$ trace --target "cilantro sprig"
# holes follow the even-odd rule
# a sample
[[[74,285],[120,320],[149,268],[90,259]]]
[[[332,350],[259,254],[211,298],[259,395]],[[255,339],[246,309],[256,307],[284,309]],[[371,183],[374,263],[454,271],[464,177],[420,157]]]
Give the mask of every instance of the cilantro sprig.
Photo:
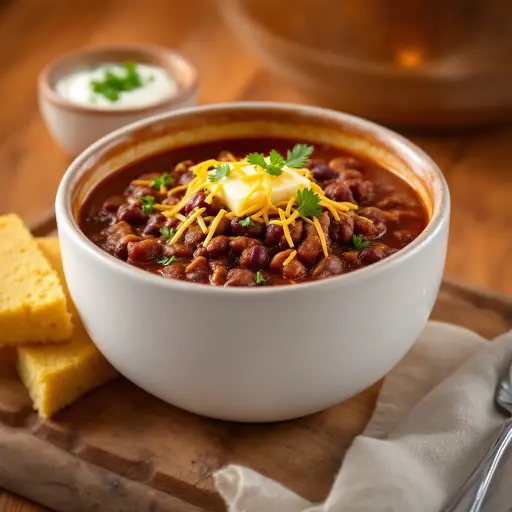
[[[155,202],[155,197],[150,195],[146,195],[144,196],[140,196],[139,199],[142,205],[142,210],[144,214],[148,215],[152,213]]]
[[[230,165],[226,164],[224,164],[214,169],[214,173],[209,175],[208,177],[208,181],[211,182],[216,182],[230,175],[231,169]]]
[[[309,162],[309,158],[312,153],[315,147],[311,145],[301,144],[296,144],[290,152],[290,149],[287,153],[286,165],[293,168],[302,168]]]
[[[91,89],[94,93],[102,95],[113,103],[119,100],[121,93],[134,90],[142,87],[143,83],[134,61],[127,61],[123,63],[123,74],[117,74],[110,70],[106,70],[103,80],[91,80],[90,85]]]
[[[168,173],[164,173],[160,176],[155,177],[152,179],[151,186],[153,188],[159,190],[164,186],[167,187],[172,184],[174,180],[173,179]]]
[[[266,281],[261,271],[257,271],[256,276],[256,284],[259,285],[263,285],[267,282]]]
[[[361,251],[362,250],[370,247],[372,245],[368,241],[363,239],[362,235],[359,235],[353,234],[352,241],[354,247],[357,251]]]
[[[268,163],[267,161],[262,153],[252,153],[247,156],[247,160],[249,164],[260,167],[265,170],[268,174],[275,176],[279,176],[282,174],[284,165],[294,168],[302,168],[308,163],[310,154],[311,155],[315,147],[304,144],[296,144],[293,149],[288,151],[286,161],[280,153],[273,149],[269,153]]]
[[[160,232],[161,236],[169,240],[170,240],[174,237],[175,233],[175,228],[163,227],[160,230]]]
[[[244,219],[240,220],[240,225],[244,227],[254,227],[255,225],[251,217],[247,217]]]
[[[159,259],[158,257],[157,263],[167,266],[177,261],[177,257],[175,256],[168,257],[162,256]]]
[[[301,217],[303,218],[312,217],[319,217],[322,213],[322,209],[320,205],[320,196],[314,192],[311,188],[305,188],[301,190],[297,190],[297,208]]]

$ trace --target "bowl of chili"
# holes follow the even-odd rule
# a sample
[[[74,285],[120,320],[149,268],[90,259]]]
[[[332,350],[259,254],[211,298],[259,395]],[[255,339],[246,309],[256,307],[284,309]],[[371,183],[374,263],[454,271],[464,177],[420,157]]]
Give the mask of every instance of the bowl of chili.
[[[251,102],[200,107],[155,116],[120,129],[92,145],[71,164],[58,189],[56,209],[66,279],[82,319],[98,348],[121,373],[145,390],[172,404],[209,417],[239,421],[275,421],[299,417],[331,406],[379,380],[406,353],[427,321],[438,291],[444,266],[450,210],[449,192],[442,173],[427,155],[401,136],[363,119],[324,109],[287,104]]]

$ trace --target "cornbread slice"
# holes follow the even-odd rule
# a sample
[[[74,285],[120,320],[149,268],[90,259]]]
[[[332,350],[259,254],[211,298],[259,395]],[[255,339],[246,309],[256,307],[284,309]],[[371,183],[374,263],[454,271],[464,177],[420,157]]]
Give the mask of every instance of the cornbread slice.
[[[101,354],[90,339],[83,326],[69,294],[65,281],[60,256],[59,240],[55,238],[42,238],[37,240],[38,246],[52,266],[58,273],[68,300],[75,326],[71,340],[69,344],[25,346],[18,348],[18,371],[23,382],[27,388],[35,408],[43,418],[48,418],[59,410],[72,403],[92,389],[115,377],[117,373]]]
[[[0,217],[0,346],[12,346],[29,342],[64,342],[70,339],[72,331],[71,315],[67,312],[67,300],[57,274],[42,254],[37,243],[18,216],[11,214]]]

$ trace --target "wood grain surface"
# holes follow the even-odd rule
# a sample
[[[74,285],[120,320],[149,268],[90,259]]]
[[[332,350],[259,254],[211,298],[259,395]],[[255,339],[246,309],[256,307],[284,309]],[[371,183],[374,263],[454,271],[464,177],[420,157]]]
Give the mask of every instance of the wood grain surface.
[[[28,221],[52,206],[56,189],[69,160],[51,139],[38,112],[36,92],[36,75],[49,60],[69,50],[102,43],[149,42],[171,46],[184,53],[197,66],[201,80],[199,102],[204,103],[238,100],[275,100],[297,102],[306,101],[293,88],[269,75],[257,60],[244,49],[220,21],[215,0],[73,0],[7,0],[0,3],[0,63],[2,67],[0,123],[0,213],[17,212]],[[488,287],[496,291],[512,293],[512,210],[510,203],[512,196],[512,127],[508,126],[459,136],[429,137],[407,134],[433,157],[444,171],[451,189],[453,210],[447,269],[447,275]],[[0,512],[33,512],[43,510],[0,492]]]
[[[239,424],[210,420],[169,406],[121,378],[96,390],[49,421],[40,421],[32,410],[27,393],[16,375],[11,352],[0,350],[0,485],[60,512],[138,512],[148,510],[156,512],[220,512],[225,509],[213,486],[211,475],[216,469],[229,463],[246,465],[282,483],[312,501],[324,500],[347,449],[368,421],[379,389],[379,383],[349,400],[316,414],[292,421],[267,425]],[[491,339],[512,327],[512,300],[470,288],[445,280],[433,313],[433,318],[465,326]],[[30,510],[5,506],[1,511]]]

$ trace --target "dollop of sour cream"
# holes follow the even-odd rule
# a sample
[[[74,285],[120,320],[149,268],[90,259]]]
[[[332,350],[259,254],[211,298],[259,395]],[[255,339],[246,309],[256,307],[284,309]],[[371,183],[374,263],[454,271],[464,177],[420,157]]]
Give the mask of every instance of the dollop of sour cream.
[[[95,91],[92,84],[96,82],[103,82],[108,72],[123,78],[127,70],[122,64],[112,63],[105,63],[91,68],[85,68],[79,69],[59,79],[55,85],[55,90],[58,95],[73,103],[85,106],[107,108],[127,108],[148,106],[175,95],[179,89],[175,80],[161,67],[141,63],[137,63],[134,68],[140,79],[140,86],[131,90],[119,92],[118,98],[114,100],[101,93]]]

